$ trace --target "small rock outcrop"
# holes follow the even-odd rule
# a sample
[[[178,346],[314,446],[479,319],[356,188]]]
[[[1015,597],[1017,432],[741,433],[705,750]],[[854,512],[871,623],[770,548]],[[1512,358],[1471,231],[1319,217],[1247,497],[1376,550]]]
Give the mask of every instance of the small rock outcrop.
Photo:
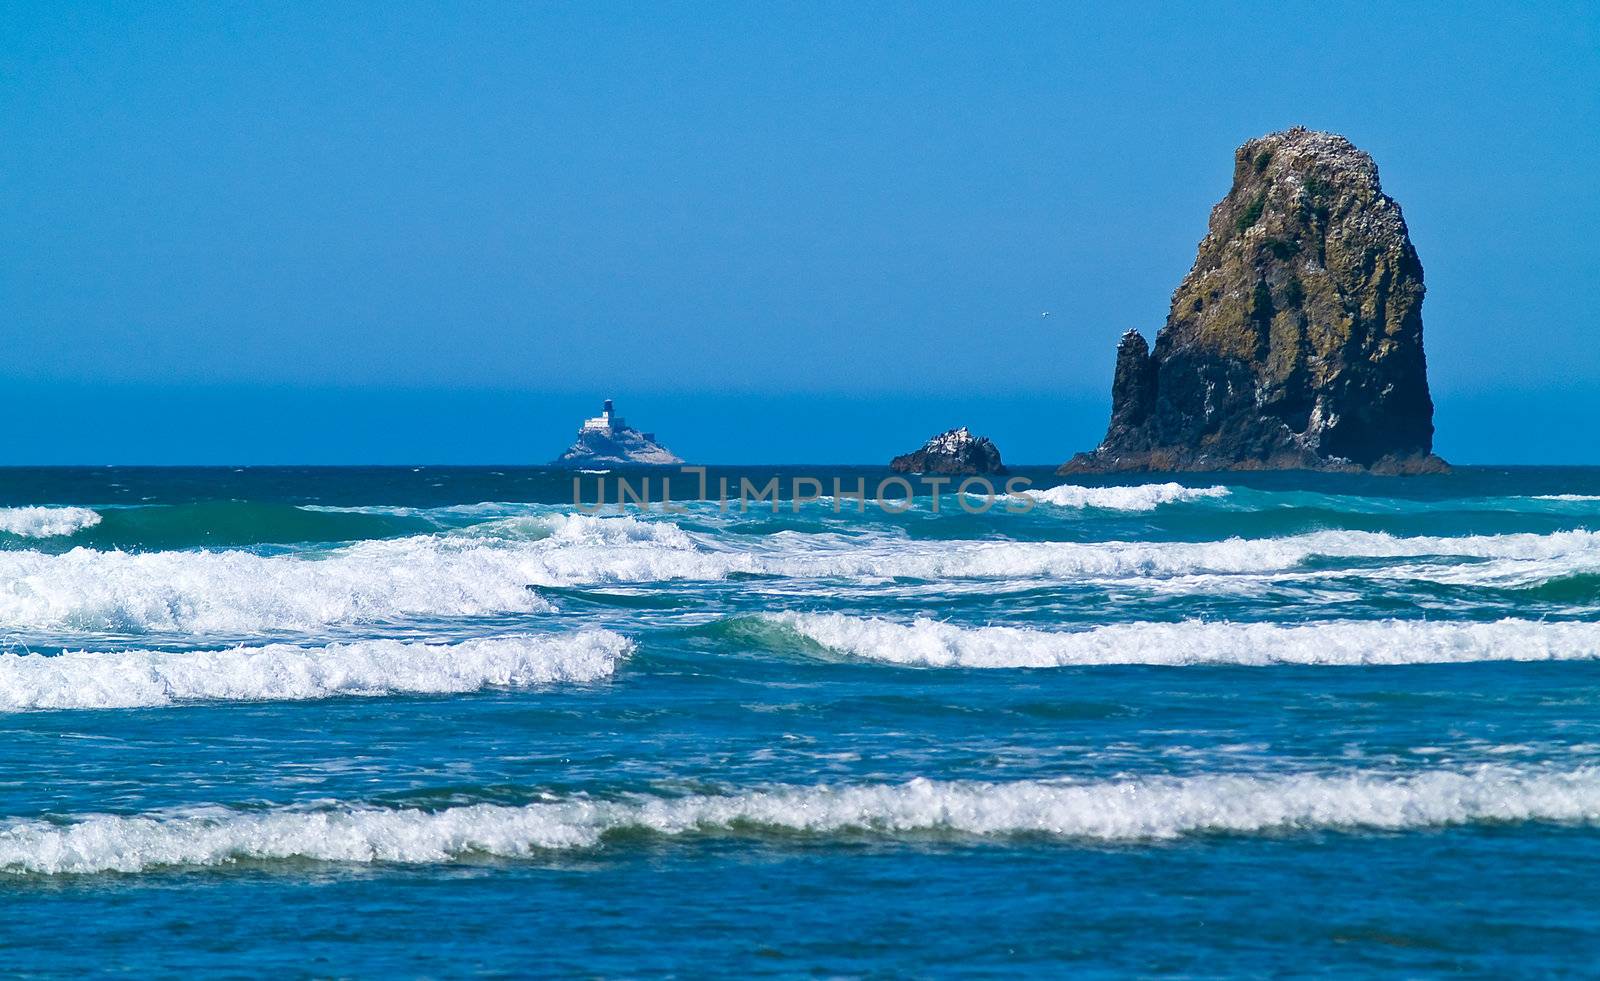
[[[1422,337],[1423,271],[1398,204],[1383,193],[1374,161],[1342,136],[1297,128],[1246,142],[1236,153],[1232,190],[1213,209],[1193,267],[1174,294],[1169,315],[1151,351],[1142,334],[1129,330],[1117,351],[1111,422],[1099,448],[1072,458],[1059,472],[1315,469],[1397,474],[1442,472],[1449,467],[1431,452],[1434,432]]]
[[[889,467],[896,472],[905,473],[957,474],[963,475],[1002,474],[1006,472],[997,447],[987,438],[974,436],[965,426],[938,434],[917,451],[895,457]]]
[[[606,399],[601,415],[584,421],[579,430],[576,442],[552,463],[552,467],[591,468],[623,466],[665,466],[682,464],[682,460],[656,441],[655,433],[641,432],[628,426],[622,418],[615,414],[613,400]]]

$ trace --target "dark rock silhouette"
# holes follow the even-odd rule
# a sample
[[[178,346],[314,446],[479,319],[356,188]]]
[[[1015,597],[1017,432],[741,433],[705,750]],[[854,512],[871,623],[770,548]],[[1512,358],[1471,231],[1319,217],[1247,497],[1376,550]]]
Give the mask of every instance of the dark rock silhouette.
[[[1309,469],[1429,474],[1449,469],[1432,451],[1433,423],[1422,338],[1423,271],[1398,204],[1383,193],[1372,158],[1341,136],[1297,128],[1249,141],[1236,151],[1233,187],[1214,208],[1194,265],[1173,296],[1170,313],[1152,352],[1137,330],[1124,335],[1118,347],[1110,425],[1101,446],[1064,464],[1059,472]]]
[[[903,473],[961,474],[1006,474],[999,451],[988,438],[974,436],[965,426],[936,435],[917,451],[895,457],[889,465],[892,470]]]

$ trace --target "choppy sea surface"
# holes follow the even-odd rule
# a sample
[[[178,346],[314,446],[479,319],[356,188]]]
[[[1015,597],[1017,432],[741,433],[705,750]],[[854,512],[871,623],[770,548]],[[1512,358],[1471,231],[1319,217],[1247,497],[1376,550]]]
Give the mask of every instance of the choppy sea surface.
[[[0,469],[0,970],[25,975],[130,974],[745,976],[1054,973],[1587,975],[1600,952],[1600,469],[1462,469],[1450,476],[1404,479],[1294,474],[1071,479],[1026,470],[1035,488],[974,515],[946,487],[898,514],[842,497],[724,509],[714,502],[577,509],[570,476],[539,468],[159,469]],[[791,468],[797,474],[877,484],[881,470]]]

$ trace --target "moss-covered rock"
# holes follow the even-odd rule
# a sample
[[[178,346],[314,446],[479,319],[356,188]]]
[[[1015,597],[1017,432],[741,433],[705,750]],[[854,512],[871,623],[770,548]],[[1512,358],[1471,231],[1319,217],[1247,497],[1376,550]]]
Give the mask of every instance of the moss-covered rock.
[[[1111,425],[1100,447],[1065,464],[1061,470],[1364,469],[1376,472],[1436,472],[1446,465],[1431,453],[1433,426],[1422,341],[1423,272],[1398,204],[1382,192],[1373,159],[1340,136],[1297,128],[1250,141],[1236,151],[1233,186],[1213,210],[1194,265],[1173,296],[1171,310],[1151,352],[1135,331],[1119,345]]]

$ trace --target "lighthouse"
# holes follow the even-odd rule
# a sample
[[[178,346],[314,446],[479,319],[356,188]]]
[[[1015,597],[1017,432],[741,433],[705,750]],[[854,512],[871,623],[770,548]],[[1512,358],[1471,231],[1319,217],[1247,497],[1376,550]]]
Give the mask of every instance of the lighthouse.
[[[625,421],[615,414],[613,399],[604,399],[602,413],[598,416],[585,419],[580,429],[580,434],[592,432],[597,433],[613,433],[626,429]]]
[[[552,462],[555,467],[661,466],[682,464],[682,460],[658,443],[654,433],[644,433],[630,428],[622,417],[616,414],[614,400],[604,399],[600,415],[583,420],[577,434],[577,441],[560,457]]]

